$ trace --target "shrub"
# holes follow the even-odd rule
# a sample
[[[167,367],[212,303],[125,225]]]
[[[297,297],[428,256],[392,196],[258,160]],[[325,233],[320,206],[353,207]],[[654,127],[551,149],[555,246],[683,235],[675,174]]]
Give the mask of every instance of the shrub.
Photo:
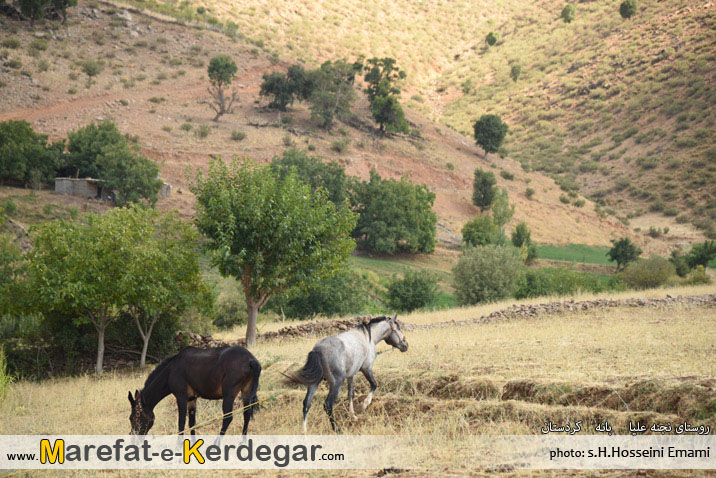
[[[12,183],[27,184],[31,182],[44,181],[54,178],[59,165],[60,157],[64,148],[64,143],[60,142],[51,145],[47,143],[47,136],[36,133],[27,121],[19,121],[12,120],[5,122],[0,122],[0,181],[8,181]]]
[[[676,274],[680,277],[686,277],[691,269],[686,260],[686,256],[682,254],[681,249],[672,250],[669,258],[669,262],[671,262],[675,269]]]
[[[471,305],[483,302],[497,301],[511,295],[515,290],[522,271],[522,263],[517,250],[512,247],[505,247],[493,245],[465,249],[453,270],[453,285],[458,300],[461,305]]]
[[[529,199],[531,200],[535,193],[535,191],[533,188],[527,187],[525,191],[525,196]]]
[[[627,266],[622,273],[622,279],[628,287],[636,289],[643,289],[659,287],[665,284],[671,275],[675,275],[675,267],[666,259],[659,256],[652,256],[647,259],[642,259]]]
[[[499,232],[499,227],[494,222],[491,216],[486,214],[482,214],[477,216],[465,224],[462,229],[462,238],[464,243],[469,246],[482,246],[498,242]]]
[[[272,298],[266,306],[277,313],[283,312],[286,317],[298,319],[308,319],[319,315],[327,317],[336,316],[342,316],[361,313],[366,305],[365,298],[368,294],[365,282],[360,275],[352,271],[348,271],[336,274],[305,289],[293,288],[286,292]]]
[[[424,185],[415,185],[404,177],[399,180],[383,180],[376,171],[372,169],[369,182],[353,182],[350,197],[352,209],[360,214],[353,235],[362,247],[375,252],[392,254],[399,251],[414,252],[432,252],[435,246],[437,215],[432,209],[436,195]]]
[[[195,132],[196,136],[200,138],[204,138],[208,137],[211,131],[211,127],[209,125],[203,124],[199,126],[199,127]]]
[[[12,37],[8,37],[0,41],[0,46],[4,47],[5,48],[16,49],[20,47],[21,45],[21,41],[16,38]]]
[[[561,13],[561,17],[565,23],[571,23],[576,17],[576,9],[574,5],[570,4],[567,4],[563,9]]]
[[[619,11],[621,16],[626,19],[630,18],[636,14],[638,10],[638,5],[637,0],[624,0],[620,5]]]
[[[584,199],[578,199],[574,201],[572,203],[574,206],[579,208],[583,207],[586,203]]]
[[[570,202],[570,198],[567,196],[563,194],[559,197],[560,202],[561,202],[564,204],[569,204]]]
[[[510,69],[510,76],[513,81],[516,82],[518,81],[521,75],[522,71],[522,66],[519,64],[513,64]]]
[[[704,285],[711,284],[712,280],[710,276],[705,272],[705,268],[699,264],[686,278],[685,283],[687,285]]]
[[[83,177],[102,178],[102,173],[97,164],[97,160],[105,149],[120,149],[126,147],[127,143],[126,137],[119,132],[115,123],[107,120],[97,123],[93,122],[83,127],[68,133],[68,153],[65,158],[65,164],[62,171],[65,175],[73,177]]]
[[[387,304],[390,309],[394,311],[405,312],[411,312],[417,309],[423,308],[429,305],[435,301],[437,294],[437,281],[432,275],[424,271],[418,272],[408,271],[402,279],[395,279],[389,284],[387,294]]]
[[[10,216],[14,216],[18,209],[18,207],[16,203],[10,198],[9,198],[4,201],[4,202],[2,206],[3,212],[5,215]]]
[[[613,277],[608,280],[604,280],[595,275],[561,268],[557,269],[553,268],[531,268],[526,270],[520,279],[518,287],[514,295],[518,299],[554,295],[568,295],[575,294],[581,291],[596,293],[621,288],[621,284],[618,278]]]
[[[180,127],[181,130],[184,131],[188,132],[192,130],[193,126],[189,123],[183,123]]]
[[[716,241],[704,241],[706,242],[694,244],[689,252],[686,256],[686,261],[690,268],[695,268],[698,266],[706,267],[711,260],[716,256]]]
[[[490,31],[487,35],[485,39],[487,45],[489,46],[493,46],[497,43],[499,39],[498,34],[495,34],[497,33]]]
[[[215,301],[212,317],[212,323],[219,328],[224,329],[247,323],[248,316],[245,301],[242,294],[237,295],[221,296]]]
[[[514,174],[510,172],[503,170],[500,172],[500,176],[504,179],[509,180],[514,180]]]
[[[331,143],[331,147],[330,145],[331,150],[340,153],[345,153],[348,149],[348,147],[350,143],[350,139],[348,138],[343,138],[345,139],[335,141]]]
[[[84,73],[89,77],[93,77],[101,73],[104,67],[104,63],[92,60],[85,60],[80,63],[81,68]]]
[[[231,134],[231,139],[234,141],[241,141],[245,139],[246,137],[246,133],[242,131],[237,130],[233,130]]]

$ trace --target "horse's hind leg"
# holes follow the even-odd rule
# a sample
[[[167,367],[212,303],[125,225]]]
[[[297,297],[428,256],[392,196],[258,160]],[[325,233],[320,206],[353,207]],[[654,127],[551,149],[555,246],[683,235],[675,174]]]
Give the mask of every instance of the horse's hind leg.
[[[176,398],[178,410],[178,424],[179,434],[183,434],[185,426],[186,421],[187,409],[187,398],[184,396],[177,395]]]
[[[340,433],[340,431],[337,427],[335,419],[333,413],[333,407],[336,400],[338,396],[343,379],[337,381],[330,385],[329,393],[324,403],[324,408],[329,417],[332,428],[335,432]]]
[[[188,411],[188,424],[191,431],[191,435],[196,435],[194,428],[196,421],[196,406],[197,402],[195,398],[187,403]]]
[[[348,395],[349,403],[349,410],[350,414],[353,419],[357,418],[355,414],[354,405],[354,386],[353,377],[349,377],[347,380]]]
[[[222,427],[221,428],[220,435],[225,435],[226,431],[233,419],[233,407],[235,396],[231,390],[225,390],[223,397],[222,407],[223,415]]]
[[[303,402],[303,434],[307,433],[307,428],[306,423],[307,419],[307,415],[310,409],[312,400],[318,387],[321,382],[314,384],[309,384],[307,388],[307,393],[305,398]]]

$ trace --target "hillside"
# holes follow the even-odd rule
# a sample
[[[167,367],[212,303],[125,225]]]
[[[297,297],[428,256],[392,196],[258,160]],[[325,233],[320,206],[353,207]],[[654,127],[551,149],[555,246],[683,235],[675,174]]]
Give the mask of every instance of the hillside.
[[[329,133],[314,127],[304,106],[294,107],[279,123],[277,114],[262,107],[256,101],[261,74],[272,69],[283,69],[287,64],[250,43],[202,28],[191,28],[162,16],[125,10],[111,4],[82,3],[72,10],[66,27],[50,22],[31,31],[26,24],[3,18],[3,41],[15,38],[15,47],[4,47],[1,54],[8,59],[0,71],[3,92],[0,98],[0,121],[25,118],[38,130],[56,139],[94,119],[113,118],[125,134],[137,135],[145,153],[161,162],[161,175],[175,187],[173,195],[161,201],[159,207],[177,209],[188,218],[193,206],[186,172],[205,165],[212,155],[243,155],[266,161],[290,146],[308,148],[325,159],[340,161],[350,174],[366,177],[371,167],[388,177],[408,176],[413,181],[426,184],[436,192],[440,239],[447,245],[456,245],[461,225],[477,212],[470,201],[474,167],[494,168],[500,185],[507,188],[518,209],[512,223],[525,219],[533,230],[533,238],[540,242],[560,244],[573,243],[604,245],[613,237],[630,233],[627,227],[608,217],[600,217],[590,202],[581,208],[560,202],[561,191],[552,180],[538,173],[525,173],[515,160],[485,161],[482,152],[463,136],[429,121],[420,111],[409,109],[407,116],[420,136],[379,137],[370,123],[365,99],[361,99],[355,107],[359,120],[352,126],[339,124]],[[207,104],[206,60],[219,51],[232,54],[240,68],[235,84],[240,94],[235,112],[214,123]],[[89,78],[82,70],[83,61],[101,61],[101,73]],[[685,229],[682,234],[669,234],[668,242],[692,240],[693,232]],[[668,247],[664,238],[650,241],[656,251]],[[235,130],[247,134],[244,140],[234,141],[230,138]],[[524,196],[527,186],[537,191],[531,201]],[[510,180],[499,176],[502,170],[515,176]],[[338,143],[348,143],[343,152],[336,152]]]
[[[528,171],[541,170],[559,181],[565,190],[578,191],[600,202],[604,210],[627,221],[651,213],[633,226],[656,221],[674,226],[691,223],[712,236],[716,210],[716,147],[714,124],[716,54],[712,49],[716,12],[713,1],[641,0],[638,15],[626,21],[618,15],[619,0],[578,2],[576,19],[567,25],[560,18],[563,0],[507,0],[478,6],[466,1],[382,2],[356,0],[266,3],[260,0],[248,0],[240,5],[220,0],[175,3],[169,2],[126,0],[130,3],[166,12],[187,22],[217,24],[278,55],[314,65],[322,60],[363,55],[395,57],[408,74],[404,99],[428,117],[469,136],[474,119],[485,112],[501,114],[511,127],[505,151]],[[488,48],[483,39],[490,30],[499,34],[499,44]],[[519,65],[522,73],[516,82],[509,77],[512,65]],[[196,6],[207,10],[198,16]]]

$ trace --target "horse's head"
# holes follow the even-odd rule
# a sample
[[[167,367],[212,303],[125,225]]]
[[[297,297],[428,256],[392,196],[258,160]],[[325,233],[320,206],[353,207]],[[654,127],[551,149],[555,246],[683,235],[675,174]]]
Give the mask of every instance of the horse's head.
[[[130,434],[135,435],[146,435],[153,425],[154,421],[154,413],[152,409],[148,410],[144,408],[141,392],[135,390],[134,398],[131,393],[131,391],[127,393],[131,406],[130,422],[131,426],[131,430]]]
[[[389,335],[385,338],[385,342],[390,345],[397,348],[402,352],[406,352],[408,349],[408,343],[405,338],[400,328],[400,326],[397,320],[397,313],[393,318],[389,318],[387,321],[390,326],[390,330]]]

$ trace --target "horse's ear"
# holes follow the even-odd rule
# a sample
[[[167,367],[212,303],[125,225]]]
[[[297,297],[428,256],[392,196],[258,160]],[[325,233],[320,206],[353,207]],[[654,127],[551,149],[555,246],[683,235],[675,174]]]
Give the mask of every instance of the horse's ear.
[[[133,407],[135,405],[135,401],[132,395],[131,391],[128,391],[128,398],[130,402],[130,403]]]
[[[395,322],[397,318],[397,314],[398,316],[397,311],[392,319],[393,322]]]

